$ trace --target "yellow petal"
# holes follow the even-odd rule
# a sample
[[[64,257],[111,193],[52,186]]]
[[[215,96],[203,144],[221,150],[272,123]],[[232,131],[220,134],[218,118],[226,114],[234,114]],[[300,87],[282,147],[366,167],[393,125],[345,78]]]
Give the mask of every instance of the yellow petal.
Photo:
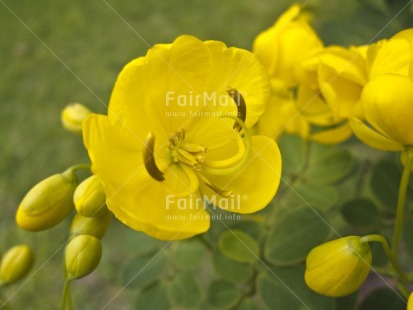
[[[298,110],[296,105],[291,95],[288,91],[279,93],[275,91],[271,95],[270,100],[264,113],[261,117],[258,123],[258,133],[261,135],[267,136],[271,138],[278,138],[283,132],[296,133],[303,137],[307,137],[309,128],[308,123]]]
[[[345,48],[337,46],[331,46],[333,47],[326,48],[323,52],[319,57],[319,61],[321,66],[327,67],[331,70],[333,70],[334,74],[359,85],[364,85],[367,79],[366,72],[366,65],[365,60],[358,48],[355,47],[351,48]]]
[[[235,140],[239,134],[233,129],[234,121],[233,119],[226,117],[222,117],[220,111],[205,108],[200,111],[198,116],[195,115],[187,127],[185,141],[189,143],[193,143],[206,146],[209,151],[223,146],[229,142],[227,141]]]
[[[381,150],[390,151],[401,151],[405,148],[402,145],[394,141],[375,131],[367,126],[361,121],[354,117],[350,119],[350,124],[352,129],[354,133],[361,141],[370,146]]]
[[[341,75],[337,75],[336,71],[330,67],[321,64],[319,68],[319,83],[320,89],[326,102],[330,107],[335,119],[342,120],[352,116],[354,107],[360,98],[362,90],[362,86],[348,79]]]
[[[369,76],[372,79],[377,76],[389,73],[395,74],[408,75],[410,60],[411,62],[411,48],[408,40],[401,37],[395,37],[389,40],[383,40],[371,46],[368,52],[369,58],[368,56]]]
[[[223,115],[229,114],[230,115],[237,111],[232,99],[227,95],[227,88],[233,88],[240,92],[244,99],[247,105],[247,111],[245,123],[248,127],[252,127],[257,121],[264,110],[268,100],[270,91],[269,79],[265,69],[253,53],[241,49],[232,47],[228,48],[222,42],[214,41],[206,41],[205,44],[209,51],[211,59],[210,76],[208,83],[209,88],[212,92],[216,92],[217,96],[221,101],[215,105],[221,111]],[[228,98],[228,102],[232,104],[229,108],[225,103],[224,98]]]
[[[390,139],[404,145],[413,145],[413,111],[412,107],[413,101],[413,82],[409,77],[391,74],[386,74],[375,78],[368,83],[365,87],[362,94],[362,104],[363,112],[368,122],[376,129],[387,136]]]
[[[314,88],[307,84],[301,84],[298,90],[297,100],[296,102],[298,111],[309,121],[314,124],[324,126],[328,126],[334,124],[338,121],[332,113],[331,108],[327,105],[322,96],[321,92],[318,88]]]
[[[272,27],[261,33],[257,37],[254,42],[253,49],[254,52],[260,60],[266,67],[271,77],[284,80],[290,86],[297,85],[298,79],[297,64],[322,49],[322,43],[313,29],[309,24],[305,18],[302,18],[303,15],[298,5],[293,5],[280,17]]]
[[[177,197],[184,197],[188,196],[198,190],[199,182],[194,170],[184,165],[180,165],[173,163],[167,168],[165,175],[165,181],[162,183],[165,187],[168,193],[176,196]]]
[[[233,174],[224,176],[208,175],[208,179],[217,187],[221,189],[233,192],[234,197],[224,198],[218,195],[206,186],[201,187],[203,192],[211,202],[216,202],[217,206],[232,212],[241,213],[250,213],[258,211],[262,209],[272,200],[276,193],[279,185],[281,174],[281,156],[277,145],[272,139],[262,136],[252,136],[252,148],[250,157],[246,165],[239,171]]]
[[[240,136],[237,136],[236,139],[231,140],[226,143],[223,147],[214,149],[208,152],[205,157],[206,159],[203,165],[208,167],[217,168],[227,168],[236,164],[241,161],[246,153],[246,149],[243,140]]]
[[[203,106],[202,100],[197,101],[198,96],[202,96],[207,91],[206,84],[209,76],[210,60],[210,55],[204,43],[192,36],[180,36],[171,44],[155,45],[144,58],[140,58],[126,65],[119,76],[113,91],[109,106],[109,117],[114,118],[119,118],[139,136],[143,139],[149,131],[153,131],[158,137],[164,130],[166,135],[185,126],[191,112],[196,111]]]
[[[329,144],[335,144],[343,142],[351,137],[352,133],[350,126],[348,122],[345,123],[331,129],[326,129],[316,133],[310,135],[308,139],[322,143]]]
[[[99,176],[106,190],[110,190],[114,191],[121,186],[128,184],[137,184],[151,179],[143,163],[142,144],[127,128],[110,124],[109,118],[105,116],[101,115],[92,114],[84,121],[83,134],[84,143],[88,151],[94,173]]]
[[[128,189],[122,188],[111,196],[107,203],[117,218],[126,225],[136,230],[143,231],[155,238],[163,240],[175,240],[187,238],[204,232],[208,230],[210,221],[208,213],[204,209],[203,200],[196,194],[185,197],[179,197],[168,192],[165,186],[159,182],[153,181],[138,189],[132,193]]]

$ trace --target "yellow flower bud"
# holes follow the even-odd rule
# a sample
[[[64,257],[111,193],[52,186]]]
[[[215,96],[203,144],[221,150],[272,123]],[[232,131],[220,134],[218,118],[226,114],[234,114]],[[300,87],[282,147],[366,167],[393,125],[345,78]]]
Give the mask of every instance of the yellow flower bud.
[[[75,191],[74,196],[74,201],[77,212],[82,215],[88,217],[101,216],[108,211],[106,207],[106,195],[102,184],[98,176],[92,175],[79,184]]]
[[[39,231],[48,229],[60,223],[72,210],[74,206],[73,201],[73,194],[77,184],[77,180],[73,171],[69,169],[63,173],[53,175],[45,179],[33,187],[26,195],[21,202],[17,211],[16,218],[17,225],[23,229],[31,231]]]
[[[369,272],[372,258],[371,251],[368,243],[364,243],[360,242],[360,237],[356,236],[351,236],[342,238],[325,243],[314,248],[308,255],[306,261],[305,282],[311,289],[320,294],[328,296],[337,297],[349,295],[357,290],[365,280]]]
[[[101,216],[97,217],[86,217],[80,214],[76,214],[72,221],[70,228],[70,233],[72,237],[79,235],[90,235],[100,239],[104,236],[109,226],[111,218],[111,212],[107,212]]]
[[[100,240],[92,236],[88,235],[79,235],[70,240],[66,248],[65,257],[65,262],[67,274],[67,280],[72,280],[81,278],[86,276],[92,272],[98,265],[100,261],[102,254],[102,248]]]
[[[79,103],[74,103],[69,105],[64,108],[61,114],[61,120],[64,128],[67,130],[77,134],[82,134],[82,124],[88,115],[92,113],[90,109],[83,105]]]
[[[0,285],[12,283],[18,281],[27,275],[34,263],[34,255],[31,249],[26,245],[18,245],[9,249],[4,255],[1,261],[0,268]]]

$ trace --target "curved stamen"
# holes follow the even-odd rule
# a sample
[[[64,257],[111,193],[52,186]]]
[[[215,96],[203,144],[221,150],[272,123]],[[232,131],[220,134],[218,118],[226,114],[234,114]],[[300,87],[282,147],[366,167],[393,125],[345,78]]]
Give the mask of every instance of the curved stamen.
[[[222,160],[209,160],[204,162],[204,166],[207,166],[213,168],[226,168],[232,166],[241,160],[244,156],[246,150],[245,147],[244,143],[241,137],[237,137],[237,141],[238,152],[232,157]]]
[[[238,118],[230,116],[223,116],[232,119],[239,124],[243,130],[244,139],[241,140],[244,142],[245,148],[245,152],[242,158],[234,165],[229,167],[223,168],[219,168],[209,167],[205,165],[203,166],[202,170],[208,173],[216,175],[225,175],[232,174],[242,169],[249,159],[249,155],[252,147],[251,136],[244,122]]]
[[[241,121],[245,123],[247,110],[246,103],[243,97],[239,91],[233,88],[227,88],[227,92],[229,96],[233,99],[237,106],[238,113],[237,116]],[[242,128],[236,121],[233,127],[235,130],[240,131]]]
[[[225,198],[229,198],[229,197],[233,196],[233,192],[231,191],[224,190],[219,188],[210,182],[210,181],[206,176],[202,174],[198,174],[199,177],[204,183],[206,185],[212,190],[219,195]]]
[[[158,181],[163,181],[165,180],[163,172],[159,170],[159,169],[156,164],[154,156],[154,151],[155,137],[153,133],[149,132],[147,137],[144,143],[143,152],[143,158],[145,167],[147,171],[151,177]]]

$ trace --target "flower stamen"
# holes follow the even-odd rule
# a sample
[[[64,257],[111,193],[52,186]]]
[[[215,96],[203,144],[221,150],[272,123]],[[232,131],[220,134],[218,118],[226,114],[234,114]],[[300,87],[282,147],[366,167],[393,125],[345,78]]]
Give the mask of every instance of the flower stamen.
[[[171,136],[169,138],[170,143],[169,147],[172,157],[173,162],[177,163],[180,162],[191,168],[198,170],[201,170],[201,165],[205,159],[204,154],[209,151],[206,146],[198,144],[185,142],[185,129],[180,129],[182,130],[177,131]]]
[[[245,123],[247,110],[246,105],[246,103],[243,97],[239,91],[233,88],[229,87],[227,90],[228,95],[233,99],[237,106],[237,117],[244,123]],[[238,122],[235,122],[233,128],[234,129],[238,131],[241,131],[242,127]]]
[[[225,198],[228,198],[233,196],[234,195],[232,191],[224,190],[219,188],[210,181],[206,176],[202,174],[198,174],[198,176],[204,183],[207,186],[217,194]]]
[[[156,164],[154,154],[155,134],[154,136],[153,132],[149,132],[146,139],[144,143],[143,152],[143,158],[145,167],[150,176],[154,179],[158,181],[163,181],[165,180],[163,172],[159,170],[159,169]]]

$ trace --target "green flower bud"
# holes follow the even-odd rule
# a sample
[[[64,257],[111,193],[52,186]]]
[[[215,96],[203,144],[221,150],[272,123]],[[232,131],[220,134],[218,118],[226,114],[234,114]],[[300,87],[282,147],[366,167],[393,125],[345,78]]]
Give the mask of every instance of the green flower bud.
[[[314,248],[307,256],[305,278],[306,283],[311,289],[320,294],[335,297],[339,297],[348,295],[356,291],[362,284],[365,280],[369,272],[372,259],[371,251],[367,242],[360,242],[360,237],[356,236],[350,236],[328,242]]]
[[[90,235],[100,239],[104,236],[109,226],[111,218],[111,213],[107,211],[104,215],[97,217],[86,217],[82,215],[77,213],[73,219],[70,228],[70,233],[72,237],[79,235]]]
[[[100,216],[108,212],[106,205],[106,195],[102,184],[98,176],[92,175],[79,184],[75,191],[74,196],[74,201],[77,212],[82,215],[89,217]]]
[[[73,194],[77,184],[77,180],[73,171],[69,169],[63,173],[53,175],[45,179],[33,187],[26,195],[21,202],[17,211],[16,218],[17,225],[23,229],[31,231],[41,231],[53,227],[59,223],[72,211],[74,206],[73,201]]]
[[[92,113],[90,109],[83,105],[79,103],[74,103],[69,105],[64,108],[61,114],[61,120],[64,128],[67,130],[76,134],[82,134],[82,124],[88,115]]]
[[[0,285],[12,283],[18,281],[27,275],[32,267],[34,263],[34,255],[31,249],[26,245],[18,245],[9,249],[4,255],[1,261],[0,266]]]
[[[79,235],[70,240],[66,248],[65,257],[65,262],[67,274],[67,280],[71,280],[78,279],[84,277],[92,272],[98,265],[100,261],[102,254],[102,248],[100,240],[92,236],[86,235]]]

